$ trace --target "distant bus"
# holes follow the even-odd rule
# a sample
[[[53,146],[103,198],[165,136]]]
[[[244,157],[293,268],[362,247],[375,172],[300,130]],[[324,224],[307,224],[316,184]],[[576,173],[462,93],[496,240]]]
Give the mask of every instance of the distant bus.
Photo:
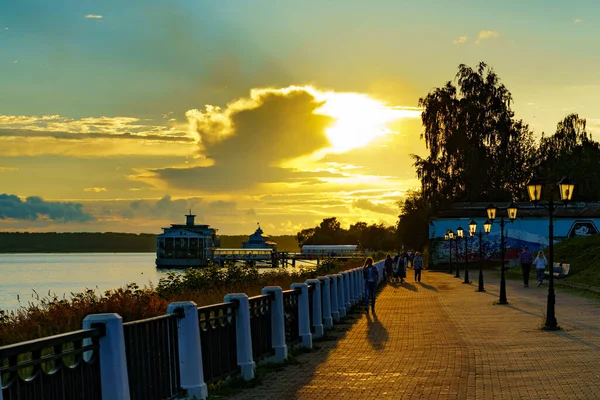
[[[358,252],[357,249],[357,245],[304,245],[301,250],[302,254],[309,255],[313,255],[328,256],[332,257],[337,256],[345,256],[352,255]]]

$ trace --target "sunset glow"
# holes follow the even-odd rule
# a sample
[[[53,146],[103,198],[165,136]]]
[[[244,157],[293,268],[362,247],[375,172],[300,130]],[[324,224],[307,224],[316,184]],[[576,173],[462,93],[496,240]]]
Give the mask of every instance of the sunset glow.
[[[315,112],[336,118],[335,124],[326,130],[327,137],[333,145],[333,150],[337,152],[345,152],[352,149],[365,146],[378,137],[394,133],[387,124],[404,117],[415,117],[419,115],[419,111],[410,111],[394,109],[386,106],[382,103],[362,94],[348,93],[338,93],[328,92],[321,95],[326,103]]]
[[[583,0],[573,7],[567,1],[549,9],[543,0],[478,3],[470,0],[450,8],[441,0],[429,2],[349,2],[324,6],[323,1],[281,2],[205,2],[178,0],[173,3],[133,0],[126,5],[116,0],[94,3],[59,0],[50,7],[41,0],[26,2],[0,2],[0,74],[3,78],[0,102],[0,197],[0,231],[114,231],[159,233],[161,227],[180,222],[191,207],[199,222],[212,225],[223,234],[250,234],[258,221],[267,235],[292,234],[334,215],[346,225],[357,221],[395,225],[398,220],[398,204],[410,190],[421,188],[411,155],[427,156],[419,99],[455,80],[458,65],[483,61],[496,72],[511,93],[511,110],[537,137],[550,135],[568,112],[586,118],[591,137],[597,139],[600,126],[597,73],[600,61],[589,49],[598,48],[600,3]]]

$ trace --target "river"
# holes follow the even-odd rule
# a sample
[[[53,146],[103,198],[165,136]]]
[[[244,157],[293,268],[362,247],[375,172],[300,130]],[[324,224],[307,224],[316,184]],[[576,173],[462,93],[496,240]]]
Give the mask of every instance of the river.
[[[40,297],[47,296],[49,292],[60,297],[64,295],[69,298],[71,292],[76,293],[81,292],[88,288],[96,290],[101,293],[107,290],[117,288],[133,282],[141,286],[158,283],[159,279],[167,274],[169,270],[160,270],[155,267],[155,253],[79,253],[57,254],[35,254],[0,254],[0,309],[13,310],[26,305],[31,301],[35,301],[35,290]]]

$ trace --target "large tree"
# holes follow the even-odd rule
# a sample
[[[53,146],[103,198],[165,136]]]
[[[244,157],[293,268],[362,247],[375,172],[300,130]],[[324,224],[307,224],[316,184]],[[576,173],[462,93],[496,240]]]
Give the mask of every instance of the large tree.
[[[516,120],[510,106],[512,101],[511,95],[494,71],[482,62],[474,69],[460,64],[455,83],[447,82],[445,86],[435,89],[419,101],[419,106],[423,108],[422,119],[424,130],[422,136],[430,154],[424,158],[413,155],[418,176],[422,184],[422,195],[436,208],[454,201],[509,200],[516,194],[524,194],[524,185],[531,174],[535,157],[535,144],[532,133],[521,120]]]
[[[570,114],[557,124],[556,132],[551,137],[542,136],[538,153],[536,175],[545,179],[549,182],[558,182],[562,177],[567,176],[576,179],[577,183],[574,199],[581,201],[598,201],[600,197],[600,144],[592,139],[586,128],[586,120],[581,118],[576,114]]]

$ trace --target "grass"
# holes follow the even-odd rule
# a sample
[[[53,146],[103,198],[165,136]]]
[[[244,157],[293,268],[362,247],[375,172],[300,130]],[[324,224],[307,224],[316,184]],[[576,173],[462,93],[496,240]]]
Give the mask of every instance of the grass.
[[[588,286],[600,287],[600,234],[586,237],[576,237],[564,240],[554,246],[554,262],[566,263],[571,264],[570,274],[567,278],[563,278],[556,280],[558,286],[560,282],[580,284]],[[521,267],[507,269],[506,274],[506,278],[517,280],[522,278]],[[535,282],[535,268],[532,267],[530,279]],[[548,259],[548,249],[544,249],[545,254]],[[578,291],[579,294],[584,291]]]
[[[168,304],[175,301],[193,301],[199,306],[221,303],[226,293],[245,293],[249,296],[259,295],[264,286],[280,286],[285,289],[295,282],[303,282],[307,279],[350,269],[362,265],[363,260],[349,260],[344,262],[324,261],[317,269],[288,272],[284,270],[276,270],[260,275],[257,269],[236,267],[222,268],[213,267],[170,274],[165,278],[161,279],[156,287],[140,287],[134,283],[121,288],[102,293],[93,289],[89,289],[82,293],[71,293],[71,298],[61,298],[49,293],[45,296],[36,296],[36,303],[31,302],[15,311],[0,310],[0,347],[10,344],[81,329],[83,319],[86,315],[101,313],[119,313],[125,322],[147,318],[165,314]]]

